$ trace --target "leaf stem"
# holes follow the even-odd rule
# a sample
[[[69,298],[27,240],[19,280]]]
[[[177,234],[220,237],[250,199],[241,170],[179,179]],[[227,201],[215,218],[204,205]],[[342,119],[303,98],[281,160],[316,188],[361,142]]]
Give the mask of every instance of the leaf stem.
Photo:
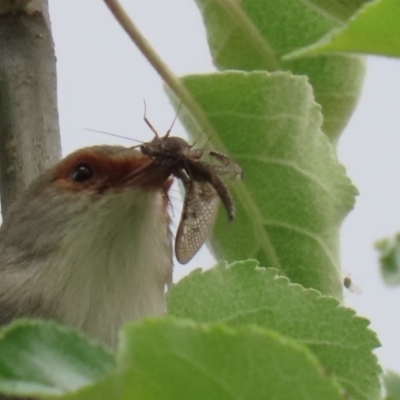
[[[135,44],[174,94],[185,106],[193,117],[202,128],[204,130],[214,132],[213,128],[204,112],[190,93],[181,82],[177,76],[172,72],[159,56],[146,39],[141,33],[132,20],[123,8],[118,0],[104,0],[105,3],[111,11],[117,20]]]
[[[120,24],[145,57],[171,89],[177,95],[180,91],[178,79],[158,55],[147,40],[141,33],[119,2],[118,0],[104,0],[104,1]]]

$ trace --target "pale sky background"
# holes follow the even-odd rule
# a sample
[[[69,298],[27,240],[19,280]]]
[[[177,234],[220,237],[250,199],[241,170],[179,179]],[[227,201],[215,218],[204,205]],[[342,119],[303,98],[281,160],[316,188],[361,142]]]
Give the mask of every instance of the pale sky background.
[[[379,272],[377,254],[373,247],[375,240],[392,235],[400,229],[400,61],[392,59],[373,57],[368,59],[368,70],[362,96],[357,109],[341,138],[339,146],[339,157],[360,192],[355,209],[345,220],[342,231],[342,263],[344,276],[350,273],[352,280],[363,290],[361,295],[346,292],[345,303],[370,320],[372,329],[376,331],[383,346],[376,353],[384,369],[392,369],[400,373],[400,321],[398,317],[400,305],[400,288],[388,288],[383,285]],[[87,131],[83,128],[98,129],[148,141],[153,137],[143,120],[143,98],[147,102],[148,116],[158,131],[164,133],[170,125],[175,114],[164,93],[161,80],[114,19],[101,0],[50,0],[50,11],[57,58],[59,114],[64,155],[84,146],[107,143],[131,146],[130,142]],[[214,71],[201,18],[194,1],[182,0],[130,0],[123,3],[143,33],[176,75]],[[187,266],[176,265],[175,274],[176,280],[197,266],[210,267],[214,261],[204,248]],[[174,135],[186,137],[182,127],[178,122],[174,127]]]

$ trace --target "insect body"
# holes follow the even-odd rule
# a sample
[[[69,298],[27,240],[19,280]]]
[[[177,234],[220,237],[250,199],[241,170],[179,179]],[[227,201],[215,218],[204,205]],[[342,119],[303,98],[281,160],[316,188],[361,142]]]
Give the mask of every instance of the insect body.
[[[355,285],[350,276],[346,276],[343,280],[343,286],[351,292],[357,294],[361,294],[362,292],[362,290],[356,285]]]
[[[346,276],[343,280],[343,284],[346,289],[350,289],[350,288],[352,285],[352,281],[350,277],[348,276]]]
[[[156,136],[153,140],[140,146],[142,153],[148,156],[168,170],[174,176],[182,181],[185,191],[185,196],[182,214],[175,241],[175,254],[180,263],[185,264],[196,254],[207,238],[216,218],[219,197],[224,205],[229,220],[233,220],[235,213],[235,207],[231,194],[219,175],[225,175],[242,178],[242,168],[227,155],[213,151],[208,152],[203,149],[194,149],[184,140],[177,137],[169,136],[170,130],[161,138],[146,118],[144,119]],[[218,162],[216,163],[209,163],[202,160],[206,154]]]

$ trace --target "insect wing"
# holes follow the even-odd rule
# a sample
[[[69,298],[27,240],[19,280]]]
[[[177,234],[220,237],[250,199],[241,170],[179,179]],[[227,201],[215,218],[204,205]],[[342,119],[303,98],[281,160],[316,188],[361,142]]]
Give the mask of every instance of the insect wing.
[[[198,181],[192,179],[184,181],[185,191],[186,191],[181,220],[178,229],[175,242],[175,252],[177,259],[181,264],[185,264],[190,261],[204,243],[209,236],[211,230],[216,218],[219,200],[218,195],[212,185],[206,181]]]
[[[347,289],[352,293],[357,294],[362,294],[362,291],[360,287],[355,284],[354,283],[350,277],[351,276],[346,276],[343,280],[343,286]]]
[[[209,155],[219,161],[220,165],[208,165],[208,168],[218,175],[225,174],[229,176],[229,177],[241,179],[243,178],[243,171],[238,163],[228,156],[222,153],[214,151],[209,151]]]

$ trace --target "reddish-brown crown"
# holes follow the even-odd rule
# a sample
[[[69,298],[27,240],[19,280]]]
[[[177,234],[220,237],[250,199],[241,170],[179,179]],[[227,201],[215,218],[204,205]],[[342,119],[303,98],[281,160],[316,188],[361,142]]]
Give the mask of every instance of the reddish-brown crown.
[[[167,191],[172,182],[169,178],[170,173],[158,165],[154,165],[151,159],[140,152],[132,149],[116,146],[97,146],[89,148],[85,148],[77,151],[68,156],[63,160],[54,168],[53,177],[53,182],[59,187],[70,191],[77,192],[88,190],[92,191],[101,192],[108,189],[121,190],[127,187],[137,186],[140,187],[164,187]]]

